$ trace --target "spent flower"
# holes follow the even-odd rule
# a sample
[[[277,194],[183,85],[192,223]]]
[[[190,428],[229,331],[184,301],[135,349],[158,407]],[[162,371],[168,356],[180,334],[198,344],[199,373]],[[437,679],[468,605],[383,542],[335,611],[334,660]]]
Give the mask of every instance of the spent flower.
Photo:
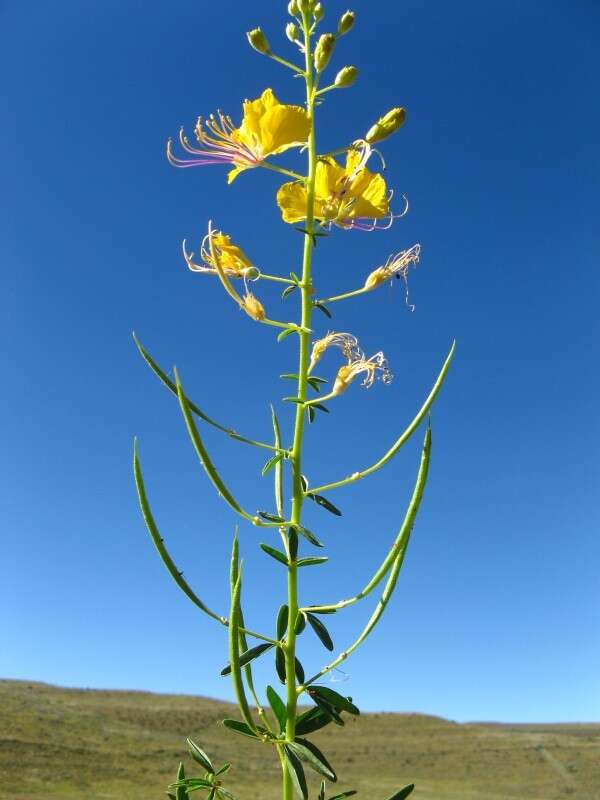
[[[349,333],[339,332],[328,332],[326,336],[314,342],[312,349],[309,366],[309,373],[322,357],[327,349],[331,347],[336,347],[340,349],[345,357],[350,361],[360,353],[358,346],[358,341],[355,336]]]
[[[200,248],[200,254],[203,264],[196,264],[193,259],[194,254],[187,252],[185,239],[183,243],[184,257],[188,266],[191,271],[219,275],[217,261],[227,277],[240,278],[254,280],[260,275],[259,271],[240,247],[232,242],[230,236],[221,231],[209,230],[202,242]]]
[[[331,395],[336,396],[345,391],[355,378],[364,373],[365,375],[361,385],[366,388],[370,388],[379,376],[384,384],[389,384],[393,377],[388,367],[384,354],[380,351],[369,358],[365,358],[364,354],[360,354],[350,360],[338,370]]]
[[[365,281],[364,288],[368,290],[373,289],[394,277],[402,278],[406,282],[409,268],[411,264],[417,264],[419,260],[421,247],[419,243],[407,250],[404,250],[390,256],[384,264],[370,273]]]

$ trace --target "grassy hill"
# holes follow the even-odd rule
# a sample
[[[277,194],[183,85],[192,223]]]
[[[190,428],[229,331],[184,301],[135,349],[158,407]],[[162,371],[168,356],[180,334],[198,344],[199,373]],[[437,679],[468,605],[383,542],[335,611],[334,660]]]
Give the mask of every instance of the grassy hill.
[[[217,762],[232,761],[230,788],[243,800],[277,800],[280,775],[271,749],[230,733],[217,723],[225,716],[237,716],[229,704],[201,697],[171,696],[137,692],[63,689],[43,684],[0,680],[0,800],[152,800],[165,797],[166,784],[174,778],[178,760],[185,756],[185,737],[190,734]],[[340,774],[339,791],[356,787],[362,800],[382,800],[405,783],[416,782],[414,800],[600,800],[600,724],[536,725],[458,724],[439,718],[414,714],[366,714],[331,732],[329,728],[312,736]]]

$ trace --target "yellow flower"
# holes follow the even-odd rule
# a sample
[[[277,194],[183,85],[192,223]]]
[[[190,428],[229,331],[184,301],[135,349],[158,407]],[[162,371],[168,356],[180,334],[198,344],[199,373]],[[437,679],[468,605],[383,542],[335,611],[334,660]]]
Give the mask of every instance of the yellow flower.
[[[361,385],[369,389],[372,386],[377,376],[377,372],[381,372],[381,379],[384,384],[389,384],[393,377],[388,367],[384,354],[380,351],[368,359],[361,354],[354,358],[349,360],[348,364],[342,366],[338,371],[332,392],[332,396],[337,396],[347,389],[350,384],[356,377],[362,373],[367,373]]]
[[[370,147],[360,149],[352,149],[348,151],[345,168],[341,166],[333,157],[326,157],[318,161],[316,169],[314,216],[322,225],[330,226],[334,224],[345,229],[356,228],[366,230],[371,230],[377,227],[377,220],[388,218],[390,224],[394,217],[391,213],[389,202],[391,195],[388,191],[383,176],[368,170],[365,165],[370,153]],[[288,223],[295,223],[305,219],[307,214],[307,193],[305,185],[300,182],[290,182],[281,186],[277,194],[277,201],[282,213],[283,220]]]
[[[190,159],[180,159],[173,155],[171,139],[167,147],[167,157],[171,164],[177,167],[190,167],[217,164],[229,164],[234,166],[228,174],[228,183],[232,182],[239,173],[250,168],[261,166],[267,157],[280,153],[292,147],[305,145],[309,134],[310,122],[304,107],[279,103],[270,87],[258,99],[243,101],[243,122],[236,129],[231,118],[219,112],[217,116],[212,115],[204,122],[199,118],[194,132],[201,148],[192,147],[182,129],[179,138],[182,147],[186,152],[198,157]]]
[[[364,289],[371,290],[394,277],[401,278],[406,282],[409,268],[411,263],[417,264],[419,260],[421,247],[419,243],[409,249],[390,256],[384,265],[377,268],[368,275],[364,285]]]
[[[220,231],[211,230],[204,238],[201,244],[200,255],[204,264],[196,264],[193,260],[193,253],[186,252],[186,241],[183,242],[183,251],[186,262],[191,271],[218,274],[217,259],[223,271],[227,276],[235,278],[256,279],[259,275],[259,271],[240,247],[232,243],[230,236]]]

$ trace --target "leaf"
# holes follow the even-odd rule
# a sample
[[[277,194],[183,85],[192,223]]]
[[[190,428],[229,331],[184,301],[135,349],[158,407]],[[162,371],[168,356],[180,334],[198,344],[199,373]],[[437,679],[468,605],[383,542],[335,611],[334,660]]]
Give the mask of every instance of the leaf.
[[[296,562],[298,567],[316,565],[324,563],[328,561],[328,557],[322,556],[324,557],[309,557],[301,559]]]
[[[258,737],[246,723],[232,719],[223,719],[223,725],[227,728],[237,733],[257,739]],[[266,733],[265,729],[258,726],[256,726],[258,731],[262,733]]]
[[[266,476],[273,467],[283,459],[283,453],[277,453],[270,458],[269,458],[263,467],[261,471],[262,477]]]
[[[315,302],[314,301],[313,306],[321,311],[326,316],[331,319],[332,318],[332,314],[331,312],[323,303],[319,302]]]
[[[296,330],[295,328],[288,328],[283,330],[278,334],[277,338],[277,342],[281,342],[291,334],[297,331]]]
[[[304,613],[299,612],[296,619],[295,632],[296,635],[300,635],[304,630],[306,626],[306,619]]]
[[[314,545],[318,547],[322,547],[324,546],[316,537],[312,532],[303,526],[299,524],[290,525],[290,529],[294,530],[296,533],[301,535]]]
[[[269,704],[279,724],[281,734],[285,731],[287,720],[287,712],[286,705],[277,693],[271,686],[267,686],[266,693]]]
[[[218,776],[227,772],[231,768],[231,764],[230,763],[226,763],[218,769],[215,773],[215,776]]]
[[[297,285],[293,285],[287,286],[283,291],[281,295],[282,299],[286,299],[293,291],[297,289]]]
[[[306,492],[308,488],[308,480],[305,475],[300,475],[300,481],[303,493],[304,492]]]
[[[316,617],[312,614],[307,612],[307,620],[326,649],[330,651],[334,650],[334,645],[330,635],[323,623]]]
[[[278,647],[276,650],[275,659],[275,663],[276,671],[281,682],[284,684],[286,683],[285,656],[282,649]]]
[[[338,516],[342,516],[342,512],[335,506],[326,498],[321,495],[309,493],[307,496],[311,499],[318,505],[324,508],[334,515]]]
[[[301,283],[300,282],[300,279],[295,272],[292,271],[288,274],[290,274],[290,278],[297,284]]]
[[[305,680],[305,673],[302,665],[298,658],[295,658],[295,671],[296,677],[299,683],[303,684]]]
[[[289,373],[285,373],[278,376],[282,379],[298,380],[299,376],[298,374]]]
[[[411,784],[406,786],[398,792],[387,799],[389,800],[403,800],[409,796],[415,788],[415,784]]]
[[[309,695],[313,698],[317,695],[339,711],[346,711],[351,714],[356,715],[360,714],[359,709],[351,702],[351,698],[345,697],[328,687],[317,685],[311,685],[308,690]]]
[[[185,772],[183,763],[180,762],[177,775],[177,784],[170,788],[176,788],[175,797],[176,795],[176,800],[189,800],[185,785],[180,785],[180,781],[181,782],[185,780]]]
[[[312,405],[306,407],[306,409],[308,417],[309,424],[313,423],[316,417],[316,414],[312,406]]]
[[[288,543],[290,554],[291,560],[296,560],[298,552],[298,537],[296,531],[290,529],[288,532]]]
[[[300,759],[310,766],[315,771],[327,778],[333,782],[337,782],[337,775],[321,751],[312,743],[305,739],[298,739],[288,745],[296,753]]]
[[[270,546],[260,542],[260,548],[266,553],[276,560],[283,564],[287,566],[288,564],[287,556],[282,552]]]
[[[339,726],[344,726],[344,722],[339,712],[329,703],[317,696],[311,698],[323,712],[332,721]]]
[[[311,613],[315,614],[326,615],[335,614],[338,610],[335,608],[327,608],[315,606],[313,607],[308,607],[306,610]]]
[[[288,396],[281,399],[285,402],[289,402],[301,405],[304,404],[304,400],[301,399],[303,398],[298,397],[294,397]]]
[[[308,796],[308,791],[305,774],[301,763],[297,755],[290,749],[289,745],[285,745],[284,748],[285,757],[288,764],[290,775],[296,792],[303,800],[307,800]]]
[[[328,798],[328,800],[341,800],[344,798],[346,798],[357,794],[357,790],[349,790],[347,791],[342,793]]]
[[[313,707],[308,711],[299,716],[296,723],[296,735],[307,735],[321,729],[331,723],[334,719],[329,715],[325,714],[319,707]]]
[[[314,409],[317,409],[321,411],[326,413],[330,413],[329,409],[327,407],[320,403],[311,403],[311,407]]]
[[[276,635],[278,640],[282,640],[286,633],[288,625],[289,610],[288,606],[285,604],[280,607],[277,618],[276,627]]]
[[[285,522],[284,518],[278,515],[269,512],[263,511],[257,511],[259,516],[267,521],[279,523]]]
[[[215,770],[208,756],[189,736],[187,739],[187,743],[190,754],[194,760],[201,764],[209,773],[214,774]]]
[[[240,654],[239,661],[240,668],[245,666],[257,658],[265,652],[271,649],[274,645],[270,643],[263,643],[251,648]],[[229,664],[221,670],[221,675],[225,676],[231,673],[231,664]]]

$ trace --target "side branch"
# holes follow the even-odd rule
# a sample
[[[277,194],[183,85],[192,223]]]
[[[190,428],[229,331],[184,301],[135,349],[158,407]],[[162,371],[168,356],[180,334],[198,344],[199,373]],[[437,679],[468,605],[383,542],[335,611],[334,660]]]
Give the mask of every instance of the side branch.
[[[345,661],[364,641],[380,619],[388,603],[395,588],[400,570],[402,566],[416,516],[422,497],[427,479],[431,447],[431,428],[427,427],[417,482],[409,506],[408,512],[402,526],[399,538],[404,539],[404,545],[399,551],[394,562],[382,595],[371,617],[360,635],[351,646],[337,656],[333,661],[318,672],[297,689],[298,694],[302,693],[313,683]]]
[[[376,463],[362,471],[355,472],[346,478],[327,484],[310,488],[310,493],[319,493],[355,482],[369,475],[383,467],[398,451],[406,442],[418,427],[429,410],[442,386],[455,352],[456,342],[453,341],[451,348],[436,381],[423,405],[410,424],[392,446]],[[320,402],[327,398],[320,398]]]

